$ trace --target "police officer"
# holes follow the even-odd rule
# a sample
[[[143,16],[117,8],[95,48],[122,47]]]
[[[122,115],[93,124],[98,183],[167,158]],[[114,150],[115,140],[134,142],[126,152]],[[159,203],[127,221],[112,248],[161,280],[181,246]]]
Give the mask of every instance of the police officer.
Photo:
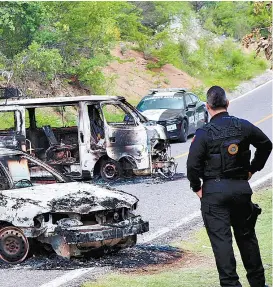
[[[241,286],[236,270],[236,264],[232,244],[231,226],[233,227],[234,235],[241,254],[243,263],[247,272],[247,278],[251,287],[265,287],[264,269],[262,263],[257,239],[254,228],[255,224],[249,224],[255,206],[251,201],[252,191],[248,182],[252,175],[263,168],[272,150],[272,144],[268,137],[258,128],[246,120],[240,119],[229,115],[227,111],[229,103],[224,90],[218,86],[212,86],[207,93],[207,109],[211,117],[211,121],[202,128],[198,129],[191,145],[187,162],[187,174],[191,187],[201,200],[201,208],[203,220],[211,243],[215,258],[221,286]],[[250,145],[254,146],[256,150],[253,160],[249,161],[251,157]],[[200,179],[204,180],[202,185]]]

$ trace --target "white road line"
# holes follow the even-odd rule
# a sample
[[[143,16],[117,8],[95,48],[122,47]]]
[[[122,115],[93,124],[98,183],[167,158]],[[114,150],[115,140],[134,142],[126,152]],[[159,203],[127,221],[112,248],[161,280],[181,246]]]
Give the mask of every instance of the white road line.
[[[169,227],[165,227],[151,234],[148,234],[146,237],[145,234],[144,234],[142,239],[138,240],[139,243],[146,243],[151,241],[165,234],[170,232],[175,229],[180,227],[188,223],[192,220],[197,218],[197,217],[201,216],[201,214],[200,210],[196,212],[187,217],[176,222]],[[254,188],[265,182],[273,177],[273,172],[270,173],[252,183],[250,183],[251,188]]]
[[[96,268],[94,267],[91,268],[77,269],[68,272],[62,276],[59,277],[51,281],[40,286],[41,287],[58,287],[66,283],[83,275],[88,272],[89,272]]]
[[[248,95],[254,91],[255,91],[263,87],[273,81],[271,80],[263,84],[248,92],[234,99],[232,99],[228,102],[232,102],[239,99],[244,97]]]

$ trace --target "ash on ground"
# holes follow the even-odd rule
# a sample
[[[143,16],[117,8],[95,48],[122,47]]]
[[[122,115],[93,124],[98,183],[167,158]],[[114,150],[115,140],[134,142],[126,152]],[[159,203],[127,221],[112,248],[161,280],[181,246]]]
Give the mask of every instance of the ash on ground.
[[[38,270],[68,270],[80,268],[99,267],[122,268],[126,269],[131,268],[141,268],[156,264],[169,264],[179,259],[183,256],[183,252],[178,248],[167,245],[155,245],[139,244],[134,247],[121,250],[117,253],[109,254],[103,256],[97,259],[93,258],[71,258],[70,260],[62,258],[54,254],[48,256],[42,255],[30,258],[18,265],[11,265],[0,262],[0,269],[20,269],[24,268]]]
[[[91,181],[91,183],[95,183],[99,185],[109,185],[113,186],[117,185],[138,184],[142,183],[154,185],[152,184],[162,184],[166,182],[172,181],[176,181],[185,179],[186,177],[185,173],[177,173],[170,177],[165,177],[161,175],[155,176],[133,176],[129,178],[119,178],[113,181],[106,181],[100,178],[95,180]]]

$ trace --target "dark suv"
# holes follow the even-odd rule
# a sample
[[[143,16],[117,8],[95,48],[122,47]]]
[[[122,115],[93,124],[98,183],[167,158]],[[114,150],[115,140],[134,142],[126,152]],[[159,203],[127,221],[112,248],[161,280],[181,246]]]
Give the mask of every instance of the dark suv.
[[[139,103],[136,108],[147,118],[152,121],[154,121],[166,127],[168,138],[177,140],[180,142],[187,142],[187,136],[195,133],[196,129],[203,126],[208,120],[208,113],[204,103],[193,93],[181,88],[174,88],[172,89],[156,89],[150,90],[150,94],[144,97]]]

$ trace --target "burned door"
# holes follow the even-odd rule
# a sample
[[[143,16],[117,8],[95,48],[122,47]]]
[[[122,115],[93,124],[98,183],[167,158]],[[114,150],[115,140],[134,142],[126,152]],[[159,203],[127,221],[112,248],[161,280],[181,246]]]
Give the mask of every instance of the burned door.
[[[145,128],[138,118],[121,102],[104,102],[100,104],[103,117],[104,125],[104,133],[106,150],[109,157],[117,161],[118,161],[122,158],[130,158],[135,164],[137,169],[145,169],[150,167],[150,161],[147,143],[147,133]]]
[[[100,157],[106,154],[104,147],[98,143],[98,141],[94,139],[94,136],[92,132],[92,120],[90,112],[90,108],[94,105],[84,102],[79,102],[78,128],[79,151],[80,159],[80,165],[83,178],[93,177],[95,164],[99,161]]]

